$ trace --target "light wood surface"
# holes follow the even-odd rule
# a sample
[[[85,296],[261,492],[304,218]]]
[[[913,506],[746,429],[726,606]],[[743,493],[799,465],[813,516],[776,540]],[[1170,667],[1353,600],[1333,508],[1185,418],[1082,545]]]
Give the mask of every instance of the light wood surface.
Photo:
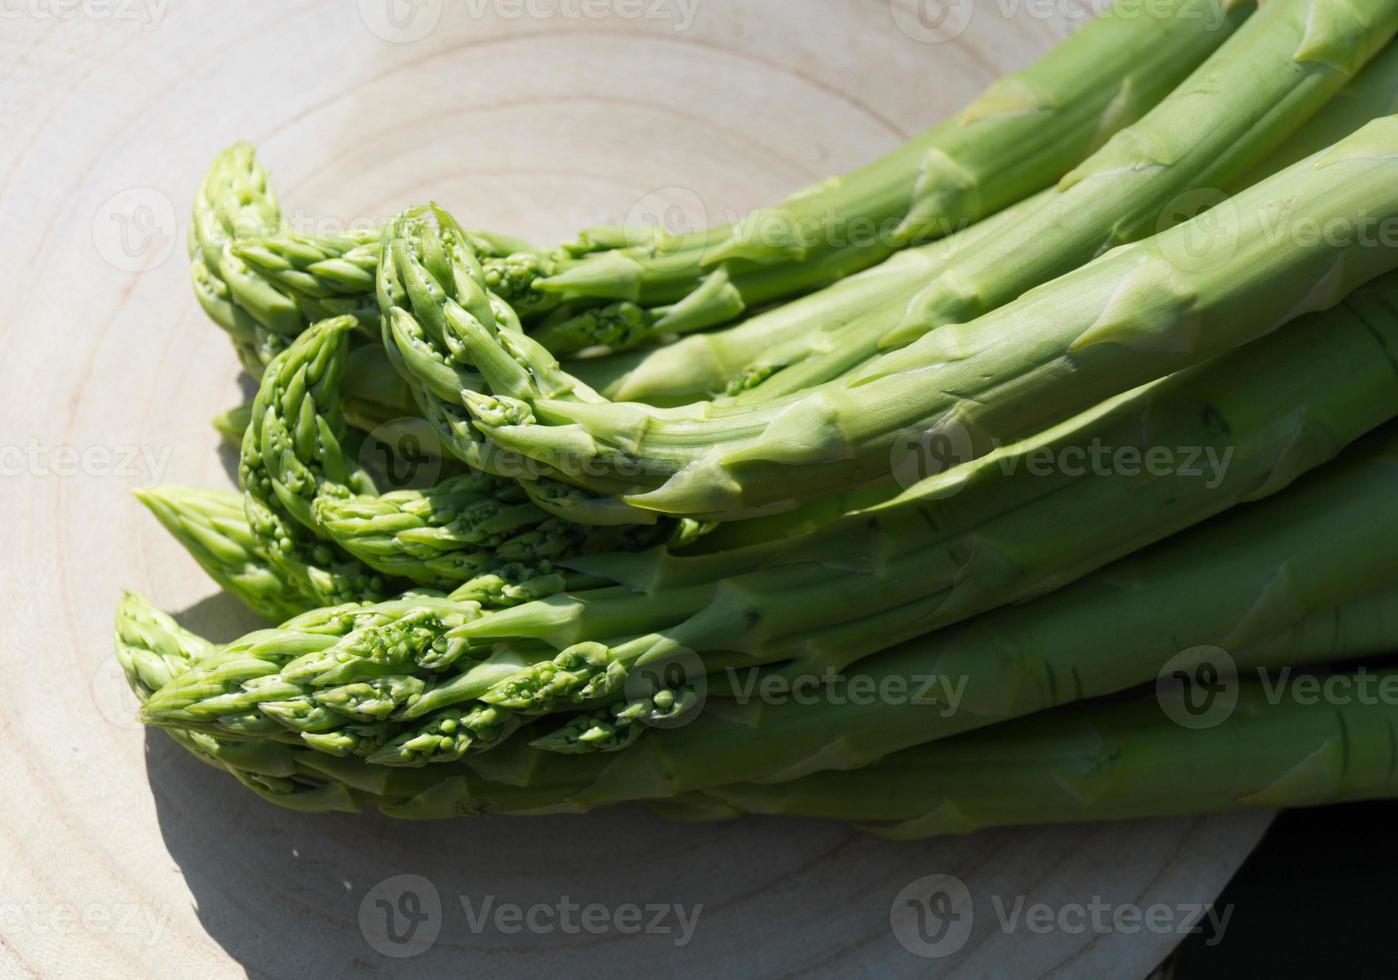
[[[652,0],[421,0],[385,20],[386,0],[14,2],[0,12],[0,354],[0,501],[0,976],[252,977],[786,975],[1143,978],[1179,940],[1177,933],[1004,930],[995,911],[1024,902],[1186,905],[1211,901],[1265,828],[1268,815],[988,834],[966,839],[894,845],[827,824],[775,820],[672,826],[636,808],[572,818],[406,825],[380,819],[280,813],[137,724],[110,650],[110,618],[121,587],[137,589],[211,637],[225,640],[251,625],[127,494],[140,483],[232,484],[208,418],[241,399],[234,355],[192,299],[182,247],[193,189],[213,151],[239,137],[257,142],[295,225],[305,230],[381,220],[404,205],[435,197],[473,224],[553,242],[582,226],[676,206],[690,219],[720,220],[872,158],[968,100],[996,74],[1025,64],[1068,30],[1068,21],[980,4],[959,37],[928,44],[908,0],[699,0],[696,7]],[[665,934],[474,931],[460,898],[518,904],[703,905],[690,943]],[[895,897],[916,878],[954,874],[972,897],[975,927],[956,956],[923,959],[903,947],[890,924]],[[439,938],[417,957],[382,957],[360,926],[399,874],[427,878],[442,904]]]

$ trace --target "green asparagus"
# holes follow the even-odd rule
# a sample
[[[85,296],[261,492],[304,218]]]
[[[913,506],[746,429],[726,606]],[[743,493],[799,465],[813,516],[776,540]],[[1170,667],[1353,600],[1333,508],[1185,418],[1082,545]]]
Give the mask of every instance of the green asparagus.
[[[1034,429],[1124,390],[1196,363],[1264,334],[1297,314],[1330,306],[1356,285],[1398,264],[1398,255],[1374,239],[1398,207],[1398,117],[1384,117],[1330,148],[1237,195],[1229,204],[1137,244],[1124,246],[968,324],[943,327],[907,347],[881,356],[845,378],[735,414],[704,404],[669,410],[606,402],[568,379],[544,352],[522,335],[476,333],[465,340],[495,396],[485,397],[463,387],[461,398],[492,443],[565,472],[569,480],[606,495],[619,479],[632,485],[620,499],[633,509],[732,520],[891,476],[890,457],[909,432],[968,439],[974,456],[996,441]]]
[[[1341,446],[1398,414],[1398,390],[1389,353],[1398,342],[1393,279],[1204,367],[1147,386],[1020,444],[1005,447],[974,465],[932,475],[896,500],[859,512],[809,534],[690,558],[664,554],[584,556],[569,564],[621,586],[571,592],[449,626],[451,656],[433,656],[426,688],[402,698],[403,721],[476,700],[532,716],[559,710],[592,710],[617,699],[615,718],[637,697],[626,686],[634,667],[696,652],[709,670],[798,659],[796,670],[841,669],[864,655],[1008,602],[1037,595],[1243,500],[1267,496],[1332,456]],[[1157,445],[1225,461],[1209,481],[1175,466],[1158,473],[1125,467],[1105,473],[1057,467],[1045,475],[1031,463],[1046,451],[1056,461],[1096,445],[1131,450],[1140,461]],[[463,656],[472,666],[500,642],[528,645],[529,662],[481,687],[478,671],[466,681],[441,671]],[[280,699],[282,689],[271,682],[232,703],[231,712]],[[547,740],[577,752],[576,724]],[[420,642],[449,642],[429,629]],[[286,683],[305,684],[300,668]]]
[[[1186,728],[1164,714],[1153,695],[1059,710],[894,754],[859,771],[824,773],[786,784],[722,787],[697,802],[729,808],[729,812],[815,816],[860,822],[879,835],[899,839],[969,833],[991,827],[1201,814],[1251,807],[1293,807],[1398,796],[1398,782],[1391,755],[1398,671],[1334,675],[1351,692],[1366,684],[1371,694],[1330,703],[1278,694],[1277,680],[1236,680],[1236,703],[1215,726]]]

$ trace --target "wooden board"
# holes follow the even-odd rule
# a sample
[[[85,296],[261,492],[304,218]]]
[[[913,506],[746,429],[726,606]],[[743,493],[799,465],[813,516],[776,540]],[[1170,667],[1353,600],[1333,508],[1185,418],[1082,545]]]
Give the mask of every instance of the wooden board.
[[[121,587],[135,588],[218,640],[251,625],[127,494],[139,483],[232,484],[208,418],[242,397],[232,352],[193,302],[182,248],[194,186],[214,150],[240,136],[257,142],[297,228],[323,230],[382,219],[406,205],[435,197],[474,224],[552,242],[585,225],[677,209],[686,221],[720,220],[872,158],[968,100],[996,74],[1025,64],[1067,31],[1067,19],[980,5],[959,36],[935,41],[909,0],[700,0],[694,8],[652,0],[423,0],[388,10],[384,0],[57,4],[7,4],[0,39],[0,259],[0,495],[5,507],[0,568],[0,974],[7,976],[313,977],[483,975],[651,976],[655,971],[721,975],[1145,976],[1179,939],[1178,932],[1002,927],[996,909],[1092,902],[1179,907],[1212,899],[1266,826],[1268,815],[1009,833],[907,845],[875,841],[834,825],[775,820],[681,827],[630,808],[578,818],[401,825],[380,818],[300,817],[271,808],[136,724],[110,651],[110,617]],[[904,888],[928,875],[955,875],[972,903],[956,955],[922,958]],[[501,907],[559,906],[599,905],[603,931],[502,931]],[[628,904],[703,905],[690,942],[672,930],[631,935]],[[428,914],[406,946],[383,939],[384,909]]]

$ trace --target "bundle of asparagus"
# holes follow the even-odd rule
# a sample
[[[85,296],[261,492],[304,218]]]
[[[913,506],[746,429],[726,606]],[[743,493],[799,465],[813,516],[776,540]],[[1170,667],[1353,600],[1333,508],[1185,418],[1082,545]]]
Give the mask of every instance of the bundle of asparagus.
[[[1331,710],[1277,696],[1272,671],[1368,669],[1330,665],[1385,655],[1398,605],[1398,467],[1398,136],[1398,0],[1272,0],[1263,7],[1180,0],[1103,14],[1043,59],[879,162],[732,225],[676,237],[629,228],[597,228],[549,251],[462,225],[440,205],[409,207],[384,228],[316,238],[286,227],[265,174],[243,144],[218,156],[196,199],[191,251],[197,296],[260,381],[256,399],[216,422],[240,450],[239,492],[146,487],[137,495],[217,582],[277,625],[221,645],[193,635],[133,594],[118,607],[117,649],[146,721],[274,803],[302,811],[378,809],[402,818],[570,812],[635,800],[682,821],[772,812],[849,820],[892,837],[961,832],[1003,824],[1138,816],[1398,795],[1384,752],[1398,705],[1362,702]],[[367,430],[408,417],[437,435],[443,479],[431,486],[390,486],[359,451]],[[1203,648],[1226,663],[1228,707],[1208,726],[1181,724],[1152,682],[1201,662]],[[885,225],[872,244],[829,233],[829,222]],[[1206,753],[1212,777],[1180,783]]]

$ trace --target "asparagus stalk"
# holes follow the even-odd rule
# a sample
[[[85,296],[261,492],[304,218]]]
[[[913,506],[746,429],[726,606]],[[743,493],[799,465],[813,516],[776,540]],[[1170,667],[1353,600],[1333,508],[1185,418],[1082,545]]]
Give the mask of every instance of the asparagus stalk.
[[[899,839],[969,833],[993,827],[1188,815],[1260,807],[1294,807],[1398,796],[1398,780],[1391,761],[1392,735],[1398,708],[1389,695],[1346,698],[1338,704],[1276,695],[1265,682],[1250,678],[1237,683],[1237,704],[1216,726],[1195,729],[1181,726],[1164,714],[1153,694],[1052,711],[975,733],[898,752],[860,771],[823,773],[778,785],[749,784],[712,790],[707,800],[738,812],[828,817],[861,822],[878,835]],[[1373,693],[1398,689],[1398,671],[1376,671],[1363,681]],[[1357,686],[1360,678],[1339,675]]]
[[[873,689],[932,676],[965,680],[955,710],[906,699],[824,701],[818,704],[711,701],[699,717],[683,728],[655,731],[620,755],[562,756],[514,745],[469,760],[474,773],[497,784],[495,791],[469,786],[476,799],[493,794],[501,809],[515,809],[511,793],[526,791],[521,810],[566,812],[627,800],[660,799],[739,782],[781,783],[828,769],[855,769],[900,750],[1079,700],[1119,692],[1150,681],[1174,655],[1205,643],[1239,651],[1279,633],[1323,639],[1311,652],[1327,659],[1341,652],[1333,637],[1304,628],[1307,617],[1364,597],[1378,586],[1398,580],[1398,547],[1392,546],[1395,514],[1390,504],[1398,482],[1398,441],[1390,429],[1280,495],[1242,509],[1031,603],[1009,608],[880,654],[859,667]],[[433,806],[427,803],[402,815],[434,816]]]
[[[485,700],[519,710],[544,711],[614,693],[631,666],[697,655],[706,663],[769,663],[796,656],[801,669],[840,668],[871,652],[994,607],[1049,590],[1234,504],[1269,494],[1331,456],[1338,447],[1398,414],[1386,351],[1398,342],[1391,278],[1344,303],[1197,370],[1181,373],[957,470],[934,476],[893,501],[849,516],[808,536],[697,559],[698,575],[684,573],[685,559],[669,560],[669,584],[641,594],[616,590],[562,596],[481,619],[463,631],[475,640],[536,638],[560,646],[580,643],[589,653],[578,662],[577,648],[564,649],[552,666],[530,668],[486,695]],[[1130,448],[1143,461],[1157,448],[1180,447],[1223,463],[1212,480],[1112,466],[1104,472],[1042,472],[1031,460],[1086,457],[1092,446]],[[624,633],[645,634],[599,653],[587,644]],[[579,567],[624,569],[624,564],[606,558]],[[1355,414],[1358,391],[1376,411]],[[1354,370],[1368,360],[1375,369],[1362,381]],[[631,588],[644,584],[633,572],[626,577]],[[556,669],[568,673],[569,685],[560,685]],[[742,572],[765,558],[762,571]]]
[[[263,798],[285,808],[306,812],[357,812],[367,805],[391,803],[393,797],[364,792],[297,764],[297,754],[291,746],[272,740],[249,741],[182,729],[166,729],[167,733],[198,760],[230,774]],[[217,654],[216,648],[204,639],[184,629],[140,597],[127,592],[118,607],[116,622],[116,650],[133,690],[141,700],[201,660]]]
[[[226,443],[234,447],[240,447],[246,430],[252,419],[252,402],[248,401],[220,413],[212,420],[213,426]]]
[[[280,208],[275,194],[249,145],[240,142],[217,155],[197,192],[189,240],[192,278],[197,299],[210,318],[228,333],[243,366],[255,376],[283,345],[280,339],[259,322],[238,302],[222,269],[227,246],[238,237],[274,233],[282,227]]]
[[[580,379],[613,400],[672,405],[739,392],[748,400],[777,392],[777,386],[760,385],[780,367],[848,343],[845,329],[858,320],[882,336],[874,323],[880,308],[896,307],[885,322],[900,323],[906,305],[935,274],[981,242],[1006,234],[1041,208],[1043,199],[1057,195],[1052,189],[1018,203],[966,229],[932,243],[900,252],[880,265],[824,289],[724,329],[692,335],[658,349],[571,362],[570,369]],[[1390,43],[1343,89],[1278,148],[1229,190],[1245,188],[1344,138],[1373,119],[1398,111],[1398,47]],[[1161,212],[1162,223],[1171,215]]]
[[[1239,502],[1272,494],[1300,473],[1330,459],[1340,446],[1398,414],[1392,362],[1386,354],[1398,340],[1391,280],[1205,367],[1161,381],[971,465],[930,477],[895,501],[857,513],[815,533],[692,558],[664,555],[585,557],[571,564],[623,586],[575,591],[460,623],[449,631],[453,659],[435,658],[421,700],[403,702],[402,722],[478,700],[527,715],[621,703],[609,710],[620,721],[637,694],[624,688],[633,668],[691,651],[714,671],[728,664],[763,664],[796,657],[805,668],[842,667],[861,656],[1007,602],[1053,588]],[[1228,462],[1209,478],[1176,466],[1153,472],[1122,466],[1103,473],[1055,466],[1047,475],[1028,461],[1047,450],[1055,460],[1100,444],[1147,458],[1153,447],[1174,447]],[[474,663],[501,641],[529,644],[529,661],[481,686],[479,671],[463,683],[450,668],[455,657]],[[568,726],[546,744],[577,750],[579,729]],[[600,738],[588,744],[606,746],[626,741]]]
[[[435,766],[426,771],[367,764],[346,749],[355,736],[351,729],[325,735],[301,735],[309,745],[299,749],[287,743],[219,738],[206,732],[171,728],[165,730],[209,764],[235,770],[241,781],[273,803],[297,810],[357,810],[372,804],[398,817],[417,818],[465,815],[499,808],[545,806],[550,802],[544,791],[495,785],[461,766]],[[1388,651],[1398,607],[1398,591],[1390,587],[1349,604],[1310,614],[1297,628],[1248,646],[1235,657],[1240,668],[1315,663]],[[889,819],[893,810],[855,809],[881,798],[873,794],[843,802],[846,810],[836,811],[830,795],[821,791],[831,780],[860,779],[859,772],[825,772],[784,784],[739,784],[652,802],[667,815],[688,819],[738,816],[742,812],[779,812],[870,820]],[[118,609],[118,652],[129,658],[132,652],[152,662],[127,673],[142,700],[148,695],[147,682],[157,687],[208,654],[212,645],[182,630],[139,598],[129,595]],[[872,764],[887,769],[887,760],[938,749],[936,742],[925,749],[911,749]],[[940,744],[958,747],[979,738],[962,736]],[[585,733],[594,738],[606,737],[598,726]],[[166,673],[167,656],[172,647],[176,654]],[[1010,725],[989,728],[990,737]]]
[[[754,307],[816,288],[882,261],[899,247],[959,230],[1048,185],[1160,99],[1226,38],[1248,13],[1240,4],[1174,0],[1147,12],[1107,10],[1024,71],[1002,78],[966,109],[866,168],[798,193],[778,207],[760,209],[739,223],[675,238],[659,232],[633,247],[599,251],[536,283],[534,288],[568,298],[587,297],[622,301],[616,307],[541,326],[540,340],[560,355],[601,343],[620,349],[666,335],[709,328],[731,320]],[[861,225],[877,229],[874,235],[858,234]]]
[[[282,579],[293,584],[304,597],[323,605],[385,597],[390,587],[381,576],[318,535],[312,501],[323,492],[346,496],[354,490],[373,492],[366,476],[346,459],[341,447],[345,429],[337,407],[339,377],[344,367],[347,331],[355,327],[353,318],[343,317],[318,323],[270,363],[255,400],[252,421],[244,437],[239,472],[249,527],[265,549],[268,561]]]
[[[479,474],[453,477],[425,490],[403,490],[381,495],[321,496],[313,505],[317,524],[329,538],[369,566],[385,574],[432,588],[451,589],[507,564],[553,562],[594,551],[633,550],[660,542],[667,527],[617,528],[588,528],[564,523],[531,503],[517,484]]]
[[[1379,1],[1345,8],[1343,25],[1318,35],[1312,23],[1333,20],[1339,0],[1284,0],[1267,4],[1169,96],[1071,172],[1021,220],[1003,234],[980,238],[961,251],[890,319],[877,317],[857,323],[826,340],[824,351],[803,360],[806,349],[780,350],[757,362],[756,369],[775,368],[778,373],[738,396],[737,402],[758,401],[798,391],[835,378],[884,350],[901,347],[943,324],[967,322],[1080,265],[1111,248],[1156,233],[1175,220],[1181,195],[1192,189],[1231,186],[1337,93],[1391,38],[1398,25],[1398,4]],[[800,366],[781,369],[795,359]]]
[[[279,622],[306,610],[308,600],[295,585],[272,566],[264,545],[252,531],[246,518],[242,494],[236,492],[188,488],[138,488],[134,494],[219,586],[234,594],[261,617]]]
[[[891,477],[890,456],[907,433],[964,434],[976,455],[993,442],[1039,427],[1120,392],[1246,343],[1300,313],[1329,306],[1358,284],[1394,266],[1395,253],[1376,244],[1374,233],[1397,210],[1398,118],[1387,117],[1233,198],[1230,204],[1140,243],[1122,247],[968,324],[944,327],[906,348],[883,355],[844,379],[734,414],[705,404],[670,410],[603,402],[588,389],[573,387],[544,353],[522,336],[472,337],[472,352],[496,397],[462,394],[479,427],[499,446],[567,472],[567,480],[605,494],[621,478],[632,483],[624,503],[660,513],[733,519]],[[1339,235],[1309,234],[1312,228],[1340,229]],[[498,365],[507,343],[514,364]]]
[[[1104,12],[1025,71],[1004,77],[962,112],[859,171],[796,194],[778,207],[759,210],[744,221],[677,238],[652,231],[596,228],[548,254],[504,236],[473,233],[475,246],[484,256],[489,285],[531,321],[550,316],[539,328],[545,345],[563,355],[602,343],[620,349],[728,322],[753,307],[803,293],[871,266],[912,242],[948,234],[1052,183],[1121,127],[1135,120],[1223,42],[1247,15],[1249,5],[1218,0],[1168,0],[1146,12]],[[287,341],[315,320],[348,313],[373,328],[372,268],[377,259],[374,232],[358,229],[331,236],[288,235],[250,147],[239,143],[217,159],[196,206],[196,223],[213,228],[208,216],[227,198],[230,173],[251,172],[264,202],[265,220],[203,236],[202,261],[195,264],[196,288],[210,314],[236,337],[247,365],[255,375]]]

